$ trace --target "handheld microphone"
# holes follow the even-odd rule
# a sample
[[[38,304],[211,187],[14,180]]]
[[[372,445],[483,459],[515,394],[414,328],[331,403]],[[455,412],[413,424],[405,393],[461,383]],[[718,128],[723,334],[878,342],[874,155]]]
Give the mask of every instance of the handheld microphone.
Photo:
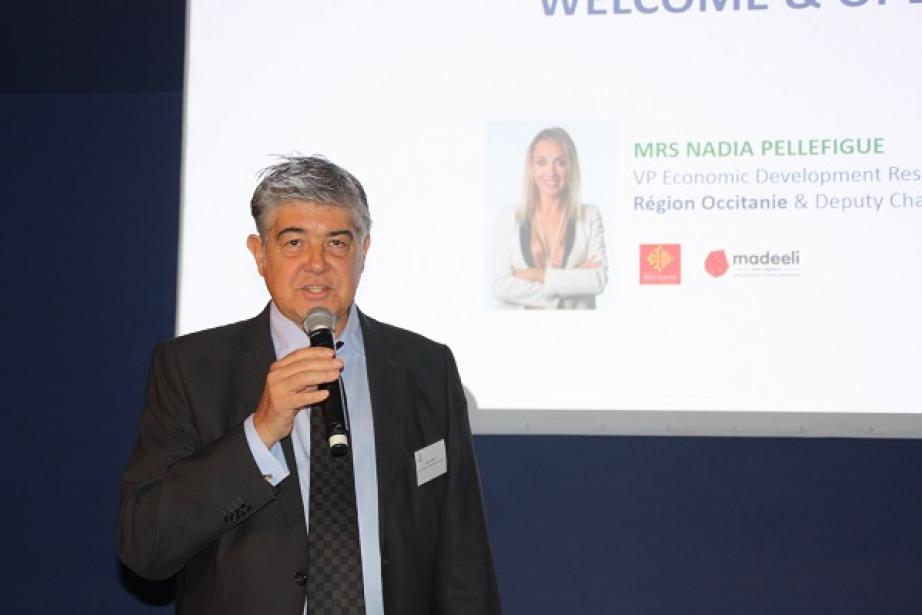
[[[348,413],[346,409],[346,398],[341,377],[333,382],[321,384],[318,388],[329,392],[329,396],[320,404],[325,428],[325,432],[330,448],[331,456],[344,456],[349,450],[349,434]],[[334,332],[336,319],[330,311],[322,307],[317,307],[310,310],[303,320],[303,328],[311,342],[311,346],[323,347],[335,350]]]

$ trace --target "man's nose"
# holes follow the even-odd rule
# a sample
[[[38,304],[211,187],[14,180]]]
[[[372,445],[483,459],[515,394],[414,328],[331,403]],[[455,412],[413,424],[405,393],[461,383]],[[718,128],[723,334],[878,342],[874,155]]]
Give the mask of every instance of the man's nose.
[[[305,268],[313,272],[322,272],[327,268],[328,264],[326,259],[326,255],[322,244],[312,246],[306,251],[305,260],[303,264]]]

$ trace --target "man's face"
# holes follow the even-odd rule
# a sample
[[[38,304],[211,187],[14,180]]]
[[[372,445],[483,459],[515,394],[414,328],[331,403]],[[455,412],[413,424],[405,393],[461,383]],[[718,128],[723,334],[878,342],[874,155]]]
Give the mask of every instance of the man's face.
[[[271,297],[282,314],[300,326],[304,317],[311,308],[323,306],[336,316],[336,334],[341,334],[363,270],[365,257],[370,241],[368,236],[360,243],[349,211],[342,208],[295,200],[279,205],[272,214],[264,237],[249,235],[247,244],[256,261],[259,272],[264,278]]]

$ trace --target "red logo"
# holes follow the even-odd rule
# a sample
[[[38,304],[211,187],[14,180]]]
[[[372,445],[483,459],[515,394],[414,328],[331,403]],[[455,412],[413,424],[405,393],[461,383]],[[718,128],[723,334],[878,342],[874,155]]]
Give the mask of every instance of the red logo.
[[[681,244],[640,244],[640,284],[681,284]]]
[[[730,267],[724,250],[716,250],[709,253],[705,262],[705,268],[708,273],[714,277],[720,277],[724,275]]]

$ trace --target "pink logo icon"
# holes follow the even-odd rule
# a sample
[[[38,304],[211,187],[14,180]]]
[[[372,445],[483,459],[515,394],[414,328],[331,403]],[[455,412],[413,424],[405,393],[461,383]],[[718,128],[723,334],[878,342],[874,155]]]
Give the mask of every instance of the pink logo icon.
[[[721,277],[726,273],[729,267],[727,258],[724,250],[716,250],[711,252],[710,252],[705,261],[705,268],[708,273],[714,277]]]

